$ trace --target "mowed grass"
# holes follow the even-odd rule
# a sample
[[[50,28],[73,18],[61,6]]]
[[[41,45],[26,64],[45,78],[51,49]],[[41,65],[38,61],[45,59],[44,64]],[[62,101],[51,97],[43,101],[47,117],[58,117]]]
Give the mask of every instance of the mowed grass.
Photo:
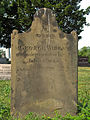
[[[90,90],[90,67],[79,67],[78,70],[78,88],[82,90],[86,89],[84,90]]]
[[[90,97],[90,67],[78,67],[78,94],[79,100],[81,96],[86,97],[87,97],[88,94]]]
[[[7,106],[10,106],[10,102],[11,100],[10,101],[11,93],[10,95],[11,91],[11,84],[10,86],[11,81],[9,80],[0,80],[0,104],[3,104]]]
[[[78,101],[79,107],[78,112],[79,110],[79,116],[78,114],[75,118],[71,116],[66,116],[66,118],[64,118],[60,119],[56,117],[55,119],[54,118],[52,119],[46,117],[44,118],[43,119],[44,120],[86,120],[90,120],[90,67],[78,67]],[[12,118],[8,116],[10,116],[10,103],[11,99],[10,101],[11,93],[11,81],[9,80],[1,80],[0,83],[0,120],[12,120]],[[34,117],[34,119],[30,113],[25,120],[43,120],[41,119],[37,118]],[[23,119],[18,119],[21,120]],[[60,115],[59,116],[60,118]]]

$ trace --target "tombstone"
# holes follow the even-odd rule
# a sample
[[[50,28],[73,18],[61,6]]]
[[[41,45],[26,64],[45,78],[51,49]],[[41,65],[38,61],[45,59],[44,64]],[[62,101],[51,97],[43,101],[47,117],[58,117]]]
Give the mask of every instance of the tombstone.
[[[0,64],[0,80],[11,80],[11,64]]]
[[[12,115],[16,115],[19,113],[23,116],[29,113],[29,112],[33,112],[37,113],[41,115],[45,114],[50,116],[54,116],[54,111],[58,111],[61,115],[65,115],[68,112],[75,116],[77,109],[77,57],[77,35],[75,31],[71,32],[71,34],[67,34],[62,32],[58,27],[55,17],[55,16],[50,9],[43,8],[36,12],[34,16],[34,20],[33,20],[31,28],[26,32],[22,33],[18,33],[18,31],[14,30],[11,36],[12,40],[11,47],[12,52],[11,57],[11,65],[12,63],[11,69],[12,73],[11,74],[11,113]]]
[[[2,58],[0,58],[0,64],[7,64],[8,62],[7,58],[6,58],[2,56]]]
[[[88,61],[88,57],[83,56],[79,56],[78,59],[78,66],[86,67],[90,67],[90,63]]]

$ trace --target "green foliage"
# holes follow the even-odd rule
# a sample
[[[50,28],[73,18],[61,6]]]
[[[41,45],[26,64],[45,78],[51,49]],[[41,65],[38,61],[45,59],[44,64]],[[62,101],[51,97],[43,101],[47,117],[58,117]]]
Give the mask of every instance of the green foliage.
[[[10,112],[10,107],[8,107],[4,105],[0,104],[0,120],[9,120],[10,117],[11,119]]]
[[[13,29],[17,29],[20,31],[18,32],[26,31],[31,25],[33,20],[33,16],[36,10],[44,7],[52,9],[56,14],[56,19],[58,23],[60,29],[67,33],[69,33],[74,30],[78,32],[76,33],[79,35],[83,30],[83,25],[86,25],[86,19],[85,15],[90,13],[90,7],[89,7],[85,10],[81,9],[80,11],[80,7],[79,3],[83,0],[1,0],[0,3],[0,41],[1,45],[6,45],[8,48],[10,45],[10,35]],[[81,36],[78,36],[78,37],[80,40]]]
[[[0,49],[0,59],[2,56],[2,51]]]
[[[89,87],[90,73],[89,75],[90,71],[90,68],[88,67],[79,67],[78,72],[79,76],[78,74],[78,112],[76,116],[71,116],[68,112],[64,117],[59,114],[59,113],[55,111],[55,116],[52,118],[48,116],[44,115],[43,116],[39,116],[31,112],[23,118],[13,118],[10,114],[10,91],[11,91],[10,87],[10,83],[9,79],[8,81],[0,81],[0,120],[90,120],[90,85]]]
[[[0,42],[1,46],[4,45],[7,47],[10,47],[11,40],[10,42],[12,30],[16,28],[17,29],[21,29],[21,28],[18,21],[18,19],[17,6],[16,2],[13,1],[15,0],[0,0]],[[12,5],[13,2],[13,7]]]
[[[83,47],[82,49],[78,50],[78,55],[81,56],[88,57],[88,61],[90,64],[90,47]]]
[[[3,54],[5,57],[5,51],[1,50],[0,51],[0,57],[1,59]]]

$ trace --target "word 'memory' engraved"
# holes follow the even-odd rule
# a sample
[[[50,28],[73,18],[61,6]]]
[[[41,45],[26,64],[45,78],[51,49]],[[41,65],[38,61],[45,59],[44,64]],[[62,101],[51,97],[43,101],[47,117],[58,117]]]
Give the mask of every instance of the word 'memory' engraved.
[[[49,45],[45,46],[18,46],[18,49],[21,50],[63,50],[64,48],[60,46],[52,46]]]

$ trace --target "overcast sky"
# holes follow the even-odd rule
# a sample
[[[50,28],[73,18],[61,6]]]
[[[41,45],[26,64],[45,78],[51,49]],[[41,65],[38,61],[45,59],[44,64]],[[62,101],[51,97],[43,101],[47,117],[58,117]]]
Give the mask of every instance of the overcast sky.
[[[80,49],[85,46],[90,46],[90,26],[86,27],[88,26],[84,26],[84,31],[80,34],[82,37],[82,38],[78,43],[78,49]],[[90,0],[82,0],[81,4],[81,8],[84,9],[86,9],[89,5],[90,7]],[[87,22],[90,23],[90,13],[86,18]]]

